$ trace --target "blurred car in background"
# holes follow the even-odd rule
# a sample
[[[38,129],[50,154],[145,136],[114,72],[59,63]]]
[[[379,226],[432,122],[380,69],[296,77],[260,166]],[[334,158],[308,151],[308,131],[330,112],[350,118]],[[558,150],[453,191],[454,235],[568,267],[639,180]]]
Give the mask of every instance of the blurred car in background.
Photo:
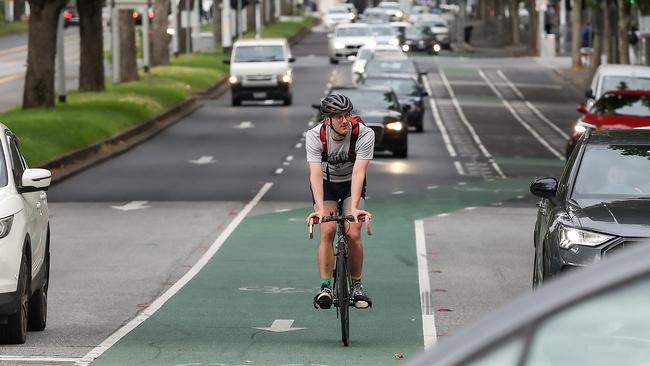
[[[350,13],[348,9],[343,7],[337,7],[330,8],[328,11],[323,17],[323,22],[325,26],[328,30],[332,30],[335,26],[339,24],[350,23],[354,18],[351,19]]]
[[[449,34],[449,29],[448,22],[439,15],[432,14],[431,16],[427,15],[419,18],[414,24],[416,26],[425,26],[429,28],[433,34],[437,42],[444,48],[449,49],[451,44]]]
[[[390,22],[390,17],[385,10],[377,8],[367,8],[360,16],[361,21],[367,24],[384,24]]]
[[[428,26],[412,26],[405,29],[404,38],[405,36],[405,44],[403,47],[403,52],[410,52],[421,51],[426,52],[431,55],[436,55],[441,51],[441,47]]]
[[[578,106],[577,110],[585,115],[580,117],[567,144],[566,152],[566,156],[569,157],[581,135],[588,129],[625,129],[650,127],[650,91],[637,90],[608,91],[589,108],[584,105]]]
[[[64,28],[66,28],[70,26],[78,26],[80,20],[78,12],[76,7],[66,7],[63,11],[63,24]]]
[[[407,114],[408,127],[414,127],[417,132],[423,132],[423,119],[425,107],[423,97],[427,96],[427,92],[419,85],[416,78],[412,76],[396,74],[394,75],[380,75],[369,77],[363,80],[363,85],[368,86],[382,86],[391,88],[397,96],[401,106],[409,106]]]
[[[375,38],[377,45],[387,44],[385,45],[400,46],[399,34],[396,29],[387,24],[375,24],[370,26],[373,34]]]
[[[385,87],[372,87],[356,86],[344,87],[336,86],[331,88],[328,94],[342,94],[348,97],[352,102],[354,107],[352,114],[361,116],[366,126],[371,127],[375,134],[375,144],[374,149],[377,151],[388,151],[392,152],[394,157],[399,158],[406,158],[408,151],[408,138],[407,123],[404,112],[409,108],[403,108],[399,103],[399,101],[392,89]],[[320,103],[311,105],[314,109],[320,109]]]
[[[352,56],[356,56],[357,53],[360,47],[367,45],[374,46],[376,42],[370,28],[367,24],[359,23],[355,23],[353,24],[340,24],[335,27],[334,32],[328,34],[329,41],[328,44],[330,63],[336,64],[341,60],[348,60]]]
[[[599,67],[594,75],[589,89],[585,95],[587,99],[586,105],[589,107],[606,92],[612,90],[650,90],[650,66],[630,65],[606,64]]]
[[[390,20],[395,21],[401,21],[404,17],[404,13],[401,7],[399,2],[387,1],[382,1],[376,6],[380,9],[384,11],[389,16]]]
[[[402,74],[414,77],[418,81],[418,85],[422,87],[423,85],[423,76],[427,73],[421,73],[413,60],[409,58],[397,57],[384,57],[380,58],[373,58],[367,62],[362,78],[364,79],[373,76],[378,76],[388,74]]]
[[[405,366],[523,366],[572,365],[608,366],[615,365],[627,366],[644,365],[650,358],[650,335],[650,307],[646,306],[650,288],[650,243],[642,242],[639,247],[606,260],[590,268],[572,273],[506,305],[475,323],[464,327]]]
[[[352,72],[353,81],[357,82],[362,76],[365,70],[365,66],[370,59],[375,58],[389,57],[390,58],[402,58],[407,59],[408,57],[401,50],[398,46],[384,45],[377,45],[375,46],[363,46],[360,48],[356,58],[351,68]]]

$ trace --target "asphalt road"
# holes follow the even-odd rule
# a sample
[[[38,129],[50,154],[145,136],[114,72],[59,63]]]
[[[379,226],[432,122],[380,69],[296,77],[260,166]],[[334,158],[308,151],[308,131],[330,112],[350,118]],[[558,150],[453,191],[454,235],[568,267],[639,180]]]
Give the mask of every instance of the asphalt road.
[[[0,364],[73,364],[146,307],[188,271],[267,182],[274,184],[204,269],[155,314],[98,359],[98,365],[139,364],[172,365],[245,364],[249,365],[314,364],[395,364],[394,352],[411,357],[423,348],[422,314],[435,325],[434,340],[443,340],[464,325],[530,288],[535,201],[527,192],[527,183],[535,176],[560,174],[564,137],[576,119],[574,108],[581,96],[533,59],[467,58],[444,52],[440,57],[414,56],[427,75],[432,98],[425,117],[425,132],[409,134],[409,159],[402,160],[378,153],[368,173],[368,208],[376,214],[374,237],[366,239],[366,287],[377,303],[369,312],[353,312],[352,347],[342,350],[338,341],[338,326],[334,312],[319,312],[310,307],[313,289],[318,283],[314,257],[315,243],[306,241],[302,221],[310,204],[303,134],[313,122],[314,112],[310,105],[320,100],[328,82],[339,83],[349,78],[350,64],[330,65],[326,58],[326,35],[314,32],[292,50],[296,57],[294,106],[258,104],[232,108],[229,94],[212,101],[150,141],[53,187],[49,194],[52,217],[52,270],[49,325],[45,333],[30,333],[26,345],[0,347]],[[253,328],[268,327],[277,319],[293,319],[300,330],[276,335]],[[432,291],[424,294],[418,284],[418,258],[425,258]],[[416,251],[416,220],[423,220],[424,253]]]

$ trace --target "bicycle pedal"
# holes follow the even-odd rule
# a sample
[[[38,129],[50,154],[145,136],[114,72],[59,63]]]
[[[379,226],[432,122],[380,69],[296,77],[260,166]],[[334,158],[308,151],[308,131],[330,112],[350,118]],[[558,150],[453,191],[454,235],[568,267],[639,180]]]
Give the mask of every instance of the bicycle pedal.
[[[368,302],[364,301],[358,301],[354,303],[354,307],[357,309],[366,309],[372,307],[372,304]]]

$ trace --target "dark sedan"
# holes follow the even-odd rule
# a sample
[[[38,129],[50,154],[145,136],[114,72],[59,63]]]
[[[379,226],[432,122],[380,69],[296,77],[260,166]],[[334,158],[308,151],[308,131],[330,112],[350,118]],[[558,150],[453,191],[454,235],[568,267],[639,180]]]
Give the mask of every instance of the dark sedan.
[[[588,130],[579,141],[575,152],[567,162],[559,182],[554,178],[535,179],[530,188],[531,192],[542,199],[538,204],[539,208],[534,233],[535,254],[533,276],[534,285],[573,269],[590,265],[624,248],[637,245],[638,240],[650,237],[650,130],[612,130],[596,131]]]
[[[421,87],[413,76],[403,75],[395,74],[397,75],[385,75],[373,76],[363,80],[363,84],[367,86],[384,86],[392,88],[397,96],[401,105],[404,106],[408,105],[409,109],[407,113],[407,118],[409,127],[414,127],[418,133],[423,131],[424,102],[423,97],[427,96],[427,92]]]
[[[423,77],[427,73],[420,72],[417,66],[413,60],[408,58],[399,58],[384,57],[380,58],[373,58],[366,64],[362,78],[366,78],[388,74],[396,74],[407,75],[418,79],[418,83],[422,88],[423,84]]]
[[[432,55],[437,55],[441,48],[430,28],[426,26],[413,26],[405,29],[404,38],[405,36],[405,44],[409,48],[403,48],[405,52],[424,51]]]
[[[371,127],[375,134],[375,144],[374,149],[377,151],[391,151],[396,158],[406,158],[408,151],[408,134],[405,113],[409,107],[401,107],[398,99],[392,89],[385,87],[333,87],[328,94],[342,94],[351,99],[354,107],[352,114],[361,116],[366,126]],[[321,107],[319,103],[312,106],[317,109]]]

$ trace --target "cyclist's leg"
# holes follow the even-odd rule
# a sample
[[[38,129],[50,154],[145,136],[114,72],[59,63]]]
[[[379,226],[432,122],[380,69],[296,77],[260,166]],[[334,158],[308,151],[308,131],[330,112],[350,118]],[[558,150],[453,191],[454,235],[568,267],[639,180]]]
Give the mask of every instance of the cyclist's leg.
[[[332,304],[331,281],[334,260],[332,243],[336,232],[336,222],[320,223],[320,234],[319,245],[317,251],[317,260],[321,283],[320,289],[314,298],[314,306],[324,309],[330,308]],[[324,205],[328,212],[335,212],[337,204],[335,199],[332,198],[331,190],[327,182],[324,182],[323,188],[324,190]]]

